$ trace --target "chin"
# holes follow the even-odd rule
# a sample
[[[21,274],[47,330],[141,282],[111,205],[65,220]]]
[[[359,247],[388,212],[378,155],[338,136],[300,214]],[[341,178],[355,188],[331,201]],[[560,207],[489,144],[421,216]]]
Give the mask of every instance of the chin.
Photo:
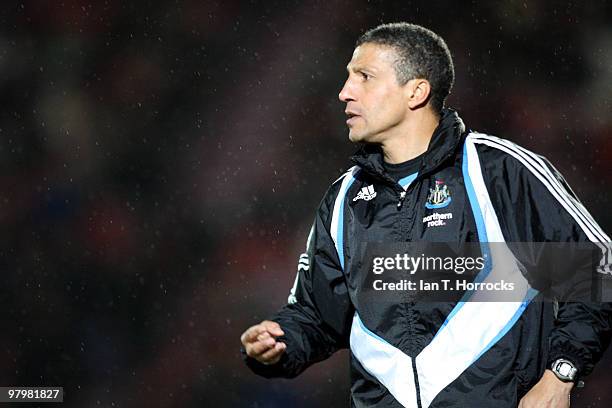
[[[361,134],[360,133],[353,130],[349,130],[349,134],[348,137],[350,141],[354,143],[363,142],[365,141],[365,135]]]
[[[375,143],[375,141],[373,135],[349,131],[349,140],[354,143]]]

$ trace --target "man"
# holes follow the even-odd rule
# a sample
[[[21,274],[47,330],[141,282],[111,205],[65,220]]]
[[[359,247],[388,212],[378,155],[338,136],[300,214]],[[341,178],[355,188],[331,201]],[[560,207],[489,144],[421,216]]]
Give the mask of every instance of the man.
[[[300,258],[298,274],[288,302],[274,317],[246,330],[241,337],[246,364],[255,372],[266,377],[295,377],[312,364],[326,358],[339,349],[350,347],[352,372],[351,405],[357,407],[569,407],[569,393],[577,380],[589,374],[609,343],[612,311],[609,303],[555,303],[538,301],[540,294],[527,284],[521,301],[478,303],[470,292],[459,302],[374,302],[362,291],[364,246],[368,242],[480,242],[484,249],[491,242],[592,241],[603,249],[598,274],[609,273],[608,238],[574,196],[558,173],[542,158],[510,142],[478,133],[468,132],[455,111],[443,107],[455,79],[451,54],[443,40],[430,30],[408,23],[381,25],[360,36],[348,67],[348,78],[338,97],[345,103],[350,140],[364,145],[353,160],[356,164],[330,187],[319,207],[308,239],[307,253]],[[491,269],[505,267],[493,259]]]

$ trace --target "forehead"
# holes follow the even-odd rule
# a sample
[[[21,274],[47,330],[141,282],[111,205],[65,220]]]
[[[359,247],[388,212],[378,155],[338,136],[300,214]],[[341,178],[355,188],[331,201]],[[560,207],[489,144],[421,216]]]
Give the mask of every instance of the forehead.
[[[355,48],[351,60],[347,66],[347,71],[356,70],[362,68],[373,68],[381,71],[391,69],[397,57],[397,54],[394,48],[390,46],[371,43],[365,43]]]

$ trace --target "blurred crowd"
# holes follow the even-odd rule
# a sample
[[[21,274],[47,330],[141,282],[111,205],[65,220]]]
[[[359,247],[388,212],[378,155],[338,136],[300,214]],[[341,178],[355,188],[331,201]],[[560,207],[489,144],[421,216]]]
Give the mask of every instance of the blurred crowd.
[[[327,187],[350,165],[348,158],[355,149],[348,141],[342,105],[337,99],[357,35],[379,23],[404,20],[427,26],[445,38],[454,56],[457,79],[448,105],[457,109],[469,128],[510,139],[551,159],[606,232],[612,232],[612,173],[612,4],[605,1],[577,2],[506,1],[502,2],[404,1],[393,4],[365,1],[118,1],[35,1],[2,5],[0,31],[0,264],[5,278],[1,292],[0,385],[64,386],[66,407],[348,407],[349,375],[346,350],[309,370],[296,380],[266,380],[253,376],[242,364],[238,350],[240,333],[285,303],[314,212]],[[612,402],[612,349],[573,400],[574,407],[608,407]]]

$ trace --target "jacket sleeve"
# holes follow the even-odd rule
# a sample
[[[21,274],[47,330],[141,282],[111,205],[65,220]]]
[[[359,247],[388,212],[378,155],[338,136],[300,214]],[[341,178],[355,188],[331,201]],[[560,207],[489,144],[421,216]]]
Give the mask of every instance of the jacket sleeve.
[[[581,243],[573,247],[593,248],[594,258],[587,261],[588,265],[584,267],[583,250],[562,254],[552,261],[551,285],[555,290],[556,310],[554,324],[548,340],[549,345],[547,367],[558,358],[564,358],[575,364],[581,378],[589,374],[608,346],[612,332],[612,305],[610,297],[601,292],[610,282],[610,239],[580,202],[558,171],[544,157],[532,155],[532,160],[540,165],[529,169],[525,166],[506,156],[504,160],[510,160],[504,167],[508,169],[506,175],[511,182],[508,191],[498,190],[496,194],[508,194],[512,206],[503,211],[503,217],[508,217],[504,223],[514,230],[510,235],[535,244],[548,242]],[[577,265],[583,265],[582,272],[577,272]]]
[[[557,358],[564,358],[576,364],[580,378],[590,374],[608,346],[612,335],[612,303],[610,303],[609,288],[611,273],[611,248],[610,239],[580,202],[563,177],[550,163],[543,159],[550,175],[556,179],[562,197],[556,202],[557,210],[548,212],[553,217],[546,217],[546,228],[553,232],[553,238],[556,234],[560,241],[576,241],[582,243],[589,243],[588,247],[592,249],[594,256],[587,261],[588,268],[581,268],[586,264],[581,261],[585,246],[581,245],[580,254],[576,255],[570,251],[570,255],[575,255],[576,264],[581,271],[574,274],[574,279],[568,279],[570,285],[565,287],[564,296],[560,298],[554,326],[549,338],[549,349],[548,368]]]
[[[331,210],[335,201],[332,187],[319,207],[309,235],[306,253],[300,256],[296,280],[289,296],[288,303],[268,319],[279,323],[285,334],[277,340],[287,343],[287,347],[280,361],[272,365],[265,365],[250,357],[242,350],[243,357],[248,367],[257,374],[268,378],[275,377],[294,378],[314,363],[326,359],[339,349],[348,347],[351,321],[354,312],[349,296],[346,282],[330,232]]]

